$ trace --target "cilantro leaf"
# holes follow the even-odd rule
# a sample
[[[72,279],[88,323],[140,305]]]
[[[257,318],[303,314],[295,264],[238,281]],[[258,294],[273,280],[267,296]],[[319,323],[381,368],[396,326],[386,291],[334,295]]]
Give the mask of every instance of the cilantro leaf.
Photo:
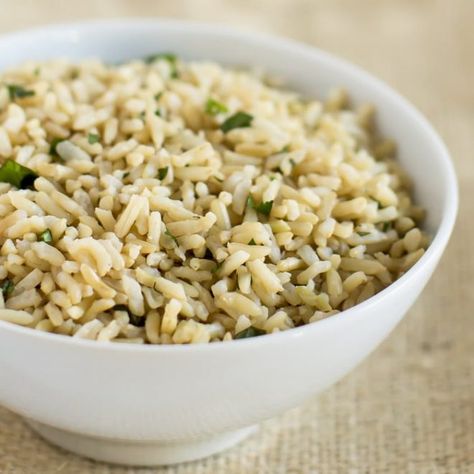
[[[248,207],[255,209],[257,212],[263,214],[267,216],[270,215],[271,210],[273,205],[273,201],[268,201],[257,204],[251,195],[249,195],[247,202]]]
[[[0,182],[5,182],[9,183],[14,186],[21,189],[31,188],[34,182],[38,176],[35,172],[28,168],[10,159],[7,159],[0,168]]]
[[[260,336],[266,334],[266,332],[265,331],[252,326],[251,326],[246,329],[242,331],[241,331],[234,336],[234,339],[240,339],[253,337]]]
[[[158,169],[158,176],[157,176],[159,180],[161,180],[165,179],[168,173],[169,168],[167,165],[166,167]]]
[[[226,113],[228,110],[225,104],[223,104],[211,98],[209,98],[206,103],[205,108],[205,112],[210,115],[214,116],[219,114],[220,113]]]
[[[46,229],[46,230],[39,234],[37,238],[38,241],[41,241],[47,243],[51,243],[53,240],[52,235],[50,229]]]
[[[233,115],[229,117],[224,121],[220,127],[223,132],[226,133],[233,129],[238,128],[243,128],[250,127],[253,119],[253,116],[244,112],[238,112]]]
[[[255,208],[259,213],[263,214],[268,216],[270,213],[273,205],[273,201],[266,201],[268,202],[263,202],[257,205]]]
[[[54,161],[62,161],[62,160],[57,151],[57,145],[66,139],[64,139],[56,137],[52,139],[50,146],[49,154],[53,157]]]
[[[99,142],[100,138],[98,134],[89,133],[88,136],[88,143],[90,144],[94,144]]]
[[[16,98],[23,98],[30,97],[35,95],[35,91],[28,89],[20,85],[12,84],[8,84],[7,87],[10,99],[10,100],[14,100]]]
[[[5,299],[12,293],[15,287],[15,285],[12,280],[11,280],[7,278],[2,282],[0,286],[0,290],[1,290]]]
[[[159,53],[153,54],[148,56],[144,58],[145,63],[150,64],[154,63],[155,61],[164,60],[168,62],[170,66],[171,72],[171,78],[178,78],[177,63],[177,56],[172,53]]]
[[[175,62],[177,61],[177,57],[175,54],[171,53],[161,52],[163,53],[157,53],[149,55],[144,58],[144,62],[148,64],[150,64],[156,61],[161,60],[165,60],[171,63],[171,62]]]

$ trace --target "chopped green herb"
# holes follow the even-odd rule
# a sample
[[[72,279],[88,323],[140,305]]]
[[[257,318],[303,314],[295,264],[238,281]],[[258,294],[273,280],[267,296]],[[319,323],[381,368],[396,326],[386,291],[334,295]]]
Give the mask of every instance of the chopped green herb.
[[[36,67],[33,72],[34,75],[38,77],[40,75],[41,71],[42,70],[38,67]]]
[[[164,92],[157,92],[159,93],[155,94],[154,99],[157,101],[159,101],[163,93]]]
[[[99,142],[100,138],[98,134],[89,133],[88,136],[88,143],[90,144],[94,144]]]
[[[265,331],[252,326],[251,326],[246,329],[242,331],[241,331],[234,336],[234,339],[240,339],[253,337],[260,336],[266,334],[266,332]]]
[[[156,61],[163,60],[167,61],[169,63],[171,71],[171,78],[178,78],[177,63],[177,55],[170,53],[158,53],[156,54],[150,55],[144,58],[145,63],[150,64]]]
[[[392,223],[390,222],[385,222],[383,225],[383,229],[382,227],[383,232],[387,232],[392,229]]]
[[[275,176],[269,176],[270,181],[272,181],[278,178]]]
[[[168,236],[174,241],[176,245],[178,245],[178,241],[176,236],[175,236],[166,228],[165,232],[163,233]]]
[[[7,86],[9,94],[10,100],[14,100],[16,98],[23,98],[30,97],[35,95],[35,91],[27,89],[20,85],[10,84],[7,85]]]
[[[159,117],[161,117],[161,112],[158,108],[157,110],[155,110],[154,114]]]
[[[51,141],[49,152],[51,156],[56,158],[60,158],[57,152],[57,145],[63,141],[64,141],[64,139],[56,137]]]
[[[46,229],[46,230],[39,234],[37,238],[38,241],[41,241],[47,243],[51,243],[53,240],[52,235],[50,229]]]
[[[130,172],[126,172],[124,173],[122,178],[124,179],[128,177],[130,174]]]
[[[362,237],[369,235],[370,235],[370,232],[364,232],[362,231],[357,233]]]
[[[28,168],[10,159],[7,159],[0,168],[0,182],[6,182],[18,188],[24,189],[32,187],[34,182],[38,176],[35,172]]]
[[[252,238],[248,243],[248,245],[256,245],[256,243],[254,239]]]
[[[161,180],[165,179],[168,173],[169,168],[167,165],[166,167],[158,169],[158,179]]]
[[[288,144],[284,146],[278,153],[288,153],[290,150],[290,145]]]
[[[273,201],[266,201],[268,202],[263,202],[258,205],[255,209],[260,213],[268,216],[270,213],[273,205]]]
[[[214,116],[219,114],[220,113],[226,113],[228,110],[225,104],[223,104],[211,98],[209,98],[206,103],[205,108],[205,112],[210,115]]]
[[[263,203],[258,204],[256,203],[251,195],[249,195],[247,202],[248,207],[255,209],[257,212],[268,216],[270,213],[273,205],[273,201],[261,202]]]
[[[150,64],[156,61],[161,60],[165,60],[169,62],[175,62],[177,61],[177,57],[175,54],[171,53],[154,53],[156,54],[149,55],[144,58],[144,62],[148,64]]]
[[[7,278],[1,283],[0,288],[3,294],[3,297],[6,298],[12,293],[15,287],[15,285],[12,280],[11,280]]]
[[[130,324],[131,324],[138,327],[143,327],[145,324],[146,318],[142,316],[138,316],[130,312],[129,308],[125,305],[117,305],[112,308],[116,311],[125,311],[127,312],[129,316],[129,320]]]
[[[250,127],[253,119],[253,116],[244,112],[238,112],[233,115],[227,118],[222,124],[220,128],[225,133],[226,133],[233,129],[237,128],[241,128]]]
[[[141,111],[143,112],[140,112],[139,117],[140,119],[144,121],[145,119],[145,111]]]
[[[292,159],[289,160],[290,163],[293,167],[296,166],[296,162]]]

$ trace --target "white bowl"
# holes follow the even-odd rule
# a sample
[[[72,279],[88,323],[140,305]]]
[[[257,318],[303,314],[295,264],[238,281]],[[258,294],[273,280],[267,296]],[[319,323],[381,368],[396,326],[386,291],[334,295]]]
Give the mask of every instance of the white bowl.
[[[378,125],[383,133],[395,139],[399,148],[399,159],[414,180],[416,200],[429,210],[425,228],[433,235],[433,241],[420,261],[394,284],[358,306],[322,321],[276,334],[251,339],[192,346],[142,346],[100,343],[44,333],[0,321],[0,403],[26,418],[33,428],[53,443],[85,456],[117,463],[147,465],[176,463],[206,456],[231,446],[252,431],[257,423],[296,405],[331,385],[351,370],[385,338],[411,306],[429,279],[448,241],[456,217],[458,196],[455,174],[445,146],[423,116],[389,87],[358,68],[319,50],[290,41],[230,29],[226,27],[169,20],[150,20],[132,19],[61,25],[11,34],[0,38],[0,69],[26,60],[62,56],[77,58],[97,56],[111,63],[160,51],[172,51],[186,59],[209,59],[232,65],[259,66],[286,79],[289,86],[313,97],[324,96],[332,86],[345,86],[356,103],[368,101],[376,105]]]

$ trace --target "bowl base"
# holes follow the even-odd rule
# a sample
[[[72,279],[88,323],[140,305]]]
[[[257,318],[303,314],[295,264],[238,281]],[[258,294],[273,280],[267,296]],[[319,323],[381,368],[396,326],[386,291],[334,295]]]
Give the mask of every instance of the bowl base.
[[[124,465],[143,466],[150,466],[167,465],[197,460],[217,453],[233,446],[258,430],[258,425],[254,425],[237,430],[222,433],[204,438],[185,440],[172,442],[160,441],[143,441],[119,440],[83,435],[55,428],[32,420],[25,419],[29,426],[40,435],[52,444],[74,453],[94,460]]]

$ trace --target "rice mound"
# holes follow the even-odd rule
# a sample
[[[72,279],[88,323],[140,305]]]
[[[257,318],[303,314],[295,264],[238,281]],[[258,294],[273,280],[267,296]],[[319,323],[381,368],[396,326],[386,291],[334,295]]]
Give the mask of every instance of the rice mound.
[[[183,62],[171,54],[161,54],[115,66],[89,59],[76,64],[63,60],[25,64],[2,73],[0,91],[0,319],[43,331],[102,341],[160,344],[202,343],[257,336],[315,322],[361,303],[394,282],[424,254],[429,238],[419,228],[424,211],[411,202],[409,181],[395,160],[395,144],[379,136],[373,123],[373,107],[350,108],[344,91],[334,89],[325,101],[305,100],[295,93],[276,87],[260,73],[228,69],[209,62]]]

